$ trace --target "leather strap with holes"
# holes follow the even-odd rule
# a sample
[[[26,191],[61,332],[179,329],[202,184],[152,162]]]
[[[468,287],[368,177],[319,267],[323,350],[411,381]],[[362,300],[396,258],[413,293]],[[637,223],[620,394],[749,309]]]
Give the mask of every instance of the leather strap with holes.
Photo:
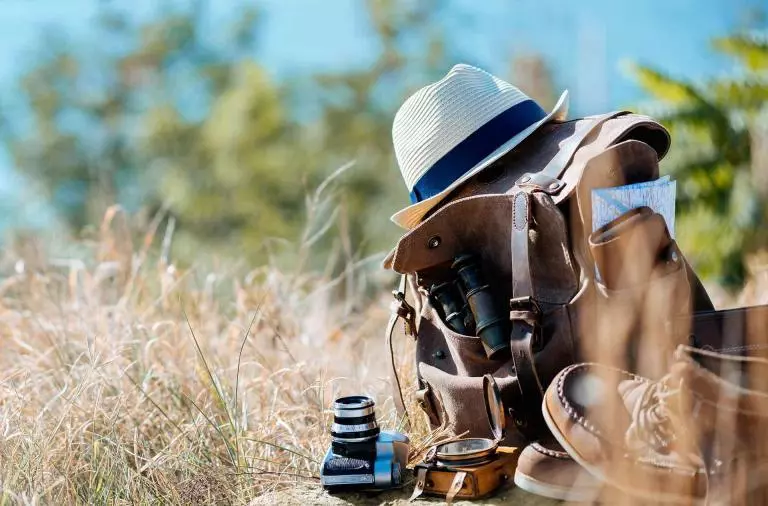
[[[446,495],[446,504],[451,505],[453,500],[463,487],[467,474],[465,471],[460,471],[456,473],[456,474]]]
[[[409,503],[413,501],[420,496],[424,491],[426,484],[427,469],[423,467],[419,467],[417,471],[416,478],[416,483],[412,494],[409,499]]]

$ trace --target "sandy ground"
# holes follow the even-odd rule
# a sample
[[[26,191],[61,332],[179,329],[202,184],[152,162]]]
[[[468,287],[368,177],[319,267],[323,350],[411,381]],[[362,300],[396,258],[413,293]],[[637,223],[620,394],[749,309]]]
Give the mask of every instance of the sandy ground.
[[[252,500],[249,506],[298,505],[308,506],[313,505],[341,506],[346,505],[389,505],[398,506],[428,504],[444,504],[444,499],[433,497],[422,497],[409,504],[408,500],[412,490],[409,486],[405,490],[376,494],[359,494],[329,495],[319,486],[304,485],[277,492],[267,493]],[[559,502],[531,494],[511,485],[499,491],[494,495],[485,499],[469,501],[454,501],[453,505],[470,506],[506,505],[513,504],[520,506],[548,506]]]

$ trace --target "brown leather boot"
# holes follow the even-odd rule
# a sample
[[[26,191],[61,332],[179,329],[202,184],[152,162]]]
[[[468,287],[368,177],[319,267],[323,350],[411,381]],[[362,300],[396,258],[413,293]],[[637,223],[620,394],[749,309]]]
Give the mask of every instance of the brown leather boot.
[[[561,371],[547,390],[543,406],[545,420],[559,442],[573,458],[594,476],[621,491],[643,499],[658,502],[688,502],[702,500],[730,503],[748,501],[768,484],[768,436],[764,430],[768,423],[768,360],[730,356],[679,346],[675,353],[675,362],[667,375],[658,381],[652,381],[609,366],[594,364],[576,364]]]
[[[570,457],[570,455],[553,439],[529,444],[524,448],[519,457],[514,477],[515,484],[520,488],[528,492],[545,497],[566,501],[590,502],[598,497],[601,489],[601,482],[589,473]]]

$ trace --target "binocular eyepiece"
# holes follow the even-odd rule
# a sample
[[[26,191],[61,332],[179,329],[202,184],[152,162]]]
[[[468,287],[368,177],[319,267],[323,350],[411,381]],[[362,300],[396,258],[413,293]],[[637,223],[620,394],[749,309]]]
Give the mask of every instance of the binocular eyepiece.
[[[480,338],[487,356],[492,359],[500,358],[509,353],[508,316],[499,308],[489,285],[485,280],[482,270],[474,255],[464,254],[456,257],[452,265],[452,269],[458,278],[454,281],[432,285],[430,292],[442,311],[446,324],[454,331],[467,335],[476,335]]]
[[[472,334],[474,330],[474,321],[465,299],[455,281],[451,281],[433,285],[430,289],[430,293],[438,303],[442,309],[446,325],[453,330],[461,334],[468,335]]]

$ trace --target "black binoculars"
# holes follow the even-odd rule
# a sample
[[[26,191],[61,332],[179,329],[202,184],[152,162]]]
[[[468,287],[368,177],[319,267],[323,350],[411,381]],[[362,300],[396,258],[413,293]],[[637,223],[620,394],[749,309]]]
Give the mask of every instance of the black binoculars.
[[[438,284],[434,284],[430,289],[430,293],[438,303],[442,310],[443,318],[447,326],[459,334],[470,335],[474,333],[474,320],[472,314],[469,310],[468,305],[460,289],[455,281],[449,281]]]
[[[456,280],[433,285],[430,289],[430,293],[437,302],[447,326],[456,332],[467,335],[476,335],[480,338],[487,356],[492,359],[501,357],[509,352],[508,316],[499,308],[489,285],[485,280],[481,269],[476,257],[470,254],[464,254],[456,257],[451,267],[457,276]]]

